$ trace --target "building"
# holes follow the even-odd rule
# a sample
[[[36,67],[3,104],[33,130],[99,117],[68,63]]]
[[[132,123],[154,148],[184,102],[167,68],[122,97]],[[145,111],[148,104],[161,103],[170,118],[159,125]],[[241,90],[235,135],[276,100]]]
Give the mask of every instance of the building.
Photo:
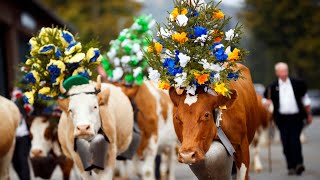
[[[15,81],[20,69],[19,64],[25,61],[29,51],[29,47],[28,42],[32,35],[36,34],[42,27],[47,26],[51,27],[56,26],[62,27],[66,26],[64,22],[59,18],[55,15],[38,1],[36,0],[0,0],[0,95],[4,96],[9,97],[9,93],[14,86]]]

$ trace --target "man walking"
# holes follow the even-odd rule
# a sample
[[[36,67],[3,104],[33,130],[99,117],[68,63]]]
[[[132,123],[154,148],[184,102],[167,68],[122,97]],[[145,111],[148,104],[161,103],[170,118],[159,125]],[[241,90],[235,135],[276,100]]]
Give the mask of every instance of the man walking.
[[[273,117],[278,128],[280,132],[281,139],[283,147],[283,152],[285,156],[287,164],[288,171],[288,175],[295,175],[293,174],[301,175],[305,168],[303,164],[303,160],[301,143],[299,138],[304,125],[304,119],[306,119],[306,123],[310,124],[312,121],[311,107],[310,106],[311,102],[307,94],[307,88],[304,82],[302,81],[288,76],[289,72],[288,65],[282,62],[280,62],[275,65],[275,72],[278,79],[269,85],[266,89],[264,96],[268,99],[267,104],[273,103],[274,107]]]

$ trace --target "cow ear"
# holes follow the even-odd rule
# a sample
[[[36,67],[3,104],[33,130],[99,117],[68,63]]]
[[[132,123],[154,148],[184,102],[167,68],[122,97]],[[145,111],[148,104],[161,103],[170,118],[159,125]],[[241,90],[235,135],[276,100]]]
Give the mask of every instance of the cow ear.
[[[102,106],[107,104],[108,102],[109,97],[110,93],[110,91],[111,90],[107,89],[101,92],[96,96],[98,96],[98,100],[99,106]]]
[[[66,99],[58,99],[57,102],[59,106],[64,112],[68,112],[69,104],[69,100],[70,102],[69,98],[64,98]]]
[[[238,95],[237,96],[237,91],[235,90],[230,90],[230,98],[222,95],[217,96],[219,97],[218,100],[218,106],[222,106],[226,105],[227,108],[231,107],[234,102],[236,99]]]
[[[176,89],[174,87],[170,87],[169,91],[169,95],[171,99],[171,100],[175,106],[178,106],[181,96],[177,94]]]

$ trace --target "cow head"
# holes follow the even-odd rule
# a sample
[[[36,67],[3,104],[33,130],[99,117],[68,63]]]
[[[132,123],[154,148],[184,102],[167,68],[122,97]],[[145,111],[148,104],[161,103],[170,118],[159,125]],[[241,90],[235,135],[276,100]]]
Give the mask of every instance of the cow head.
[[[68,98],[64,99],[59,99],[58,102],[59,105],[67,115],[69,120],[73,122],[74,130],[74,137],[83,139],[88,140],[92,139],[97,134],[100,129],[102,125],[101,123],[102,119],[106,118],[106,113],[102,112],[107,108],[100,108],[108,103],[108,98],[110,93],[109,89],[100,92],[101,86],[101,81],[100,76],[98,76],[96,85],[95,87],[92,83],[88,84],[73,86],[68,92]],[[67,91],[60,85],[60,91],[64,93]]]
[[[33,158],[42,157],[46,157],[52,149],[53,147],[53,141],[55,141],[57,136],[56,130],[50,124],[48,117],[44,116],[37,116],[30,119],[29,118],[30,130],[31,144],[30,157]]]
[[[190,164],[198,162],[204,160],[205,155],[209,148],[213,140],[217,135],[217,129],[215,123],[214,114],[214,110],[220,106],[227,105],[225,106],[230,107],[234,101],[236,99],[237,95],[236,91],[232,91],[231,99],[221,95],[215,96],[205,92],[201,89],[197,90],[198,97],[197,102],[190,105],[184,103],[186,96],[185,92],[180,95],[177,94],[175,88],[171,87],[169,91],[170,97],[174,105],[173,120],[176,133],[179,139],[182,144],[179,150],[178,157],[179,162]]]

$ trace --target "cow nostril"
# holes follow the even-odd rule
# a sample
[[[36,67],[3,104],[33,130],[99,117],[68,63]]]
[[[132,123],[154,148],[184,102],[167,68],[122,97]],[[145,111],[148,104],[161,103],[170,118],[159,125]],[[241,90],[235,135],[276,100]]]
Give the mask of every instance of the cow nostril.
[[[90,126],[89,124],[86,128],[86,130],[89,130]]]
[[[197,158],[196,157],[196,153],[194,151],[191,157],[193,159]]]
[[[78,130],[80,131],[80,128],[78,126],[77,129]]]

